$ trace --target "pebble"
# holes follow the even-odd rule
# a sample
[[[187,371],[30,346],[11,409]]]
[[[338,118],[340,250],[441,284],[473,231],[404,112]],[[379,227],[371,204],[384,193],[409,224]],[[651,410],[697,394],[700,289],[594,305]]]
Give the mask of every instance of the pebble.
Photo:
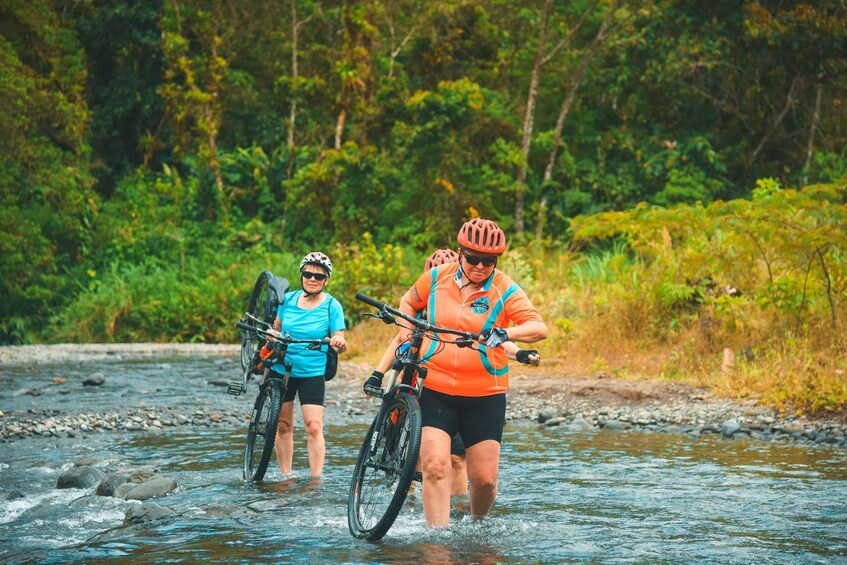
[[[601,429],[623,432],[632,431],[651,431],[686,434],[693,439],[718,436],[728,441],[744,438],[760,441],[801,442],[847,448],[847,421],[840,419],[816,419],[781,415],[772,409],[752,403],[738,403],[704,394],[692,395],[683,400],[646,406],[600,405],[589,399],[562,392],[543,397],[520,394],[509,395],[506,422],[533,424],[542,427],[560,427],[566,430]],[[179,409],[164,406],[133,408],[128,407],[100,413],[65,414],[56,409],[4,411],[0,415],[0,443],[35,437],[83,437],[87,434],[110,432],[115,430],[148,433],[175,426],[244,429],[249,418],[250,401],[242,408],[224,412],[217,406],[205,406]],[[378,409],[378,401],[365,397],[360,388],[363,378],[348,377],[342,385],[328,386],[327,423],[363,422],[370,420]]]

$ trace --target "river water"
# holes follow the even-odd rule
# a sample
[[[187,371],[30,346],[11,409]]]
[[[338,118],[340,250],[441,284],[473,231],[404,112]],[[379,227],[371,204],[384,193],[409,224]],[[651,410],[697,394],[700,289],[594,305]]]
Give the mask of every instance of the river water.
[[[73,438],[33,438],[0,445],[0,563],[193,562],[454,563],[681,562],[716,563],[847,563],[847,450],[820,445],[700,438],[673,434],[544,428],[526,424],[508,424],[504,437],[499,494],[492,517],[479,523],[469,519],[467,498],[456,497],[450,528],[426,531],[419,495],[413,494],[387,536],[378,544],[351,538],[346,527],[346,498],[355,455],[366,430],[365,416],[333,424],[329,407],[326,472],[322,479],[309,479],[301,428],[296,429],[295,477],[283,481],[273,466],[265,484],[244,484],[240,477],[243,431],[236,426],[167,428],[157,432],[114,431]],[[122,526],[124,515],[133,502],[91,495],[91,489],[55,489],[57,477],[83,455],[96,458],[112,469],[150,466],[178,482],[178,489],[155,501],[176,511],[176,516],[141,526]],[[95,369],[108,371],[111,385],[120,390],[117,383],[141,381],[148,406],[163,398],[175,403],[173,376],[194,384],[193,403],[220,398],[222,403],[248,409],[249,399],[229,399],[220,389],[200,386],[218,366],[170,360],[166,363],[116,363],[74,367],[80,376]],[[68,402],[70,395],[34,398],[0,395],[0,408],[8,412],[17,403]],[[107,391],[76,402],[101,407]],[[4,385],[18,386],[14,371],[5,370]],[[13,492],[23,495],[8,501],[4,494]]]

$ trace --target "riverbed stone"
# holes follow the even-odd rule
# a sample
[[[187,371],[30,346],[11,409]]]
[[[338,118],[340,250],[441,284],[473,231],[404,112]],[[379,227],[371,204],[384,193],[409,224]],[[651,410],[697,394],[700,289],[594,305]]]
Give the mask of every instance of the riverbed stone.
[[[173,490],[177,487],[176,481],[169,478],[157,476],[145,482],[139,484],[126,493],[125,500],[140,500],[142,501],[157,497],[162,496]]]
[[[95,373],[83,380],[83,386],[99,386],[103,385],[106,381],[106,376],[102,373]]]
[[[558,416],[558,411],[554,408],[546,408],[539,411],[537,417],[537,421],[542,424]]]
[[[132,483],[142,483],[149,480],[158,474],[158,470],[152,467],[140,467],[133,470],[127,480]]]
[[[96,468],[91,466],[83,466],[79,467],[75,467],[63,473],[57,478],[57,489],[80,488],[89,488],[99,483],[104,476],[103,472]]]
[[[101,496],[114,496],[117,488],[126,483],[128,478],[125,474],[119,473],[109,473],[100,481],[95,490],[95,494]]]
[[[729,438],[733,436],[737,432],[741,429],[740,423],[735,419],[730,419],[720,424],[720,430],[723,436]]]
[[[164,518],[176,515],[176,512],[170,508],[148,501],[136,506],[131,507],[125,515],[124,521],[124,525],[130,525],[150,522]]]

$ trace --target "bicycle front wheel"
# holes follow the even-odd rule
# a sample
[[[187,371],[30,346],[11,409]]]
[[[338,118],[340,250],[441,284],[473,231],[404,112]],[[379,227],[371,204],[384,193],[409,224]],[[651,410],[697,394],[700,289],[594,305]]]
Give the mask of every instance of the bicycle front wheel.
[[[400,511],[414,476],[421,442],[421,414],[418,399],[408,393],[399,393],[394,396],[387,410],[378,415],[367,434],[356,463],[348,497],[348,527],[353,537],[371,540],[379,540],[387,533]]]
[[[274,276],[271,271],[265,271],[260,274],[255,283],[249,300],[247,313],[257,319],[268,324],[273,324],[276,315],[275,307],[279,299],[274,291],[269,288],[269,282]],[[247,370],[252,364],[253,358],[261,339],[255,332],[243,330],[241,345],[241,360],[242,370]],[[264,328],[253,319],[248,316],[244,322],[250,326]]]
[[[272,378],[266,381],[261,387],[252,412],[245,445],[243,465],[243,477],[245,481],[261,482],[265,474],[274,449],[274,444],[283,394],[283,387],[281,381]]]

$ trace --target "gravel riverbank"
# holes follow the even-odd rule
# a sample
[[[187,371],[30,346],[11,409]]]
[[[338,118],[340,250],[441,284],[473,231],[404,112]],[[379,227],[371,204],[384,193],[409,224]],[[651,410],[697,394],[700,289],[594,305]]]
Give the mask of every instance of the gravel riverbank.
[[[187,426],[244,427],[248,402],[228,403],[222,389],[238,370],[238,346],[229,344],[108,344],[0,347],[0,442],[10,442],[29,437],[76,437],[113,431],[154,431]],[[748,439],[768,441],[810,442],[847,448],[847,422],[844,418],[820,419],[781,417],[774,410],[748,402],[740,403],[718,398],[701,389],[676,383],[649,381],[628,381],[603,373],[584,376],[567,375],[547,368],[533,369],[514,366],[506,418],[514,425],[562,426],[573,430],[599,428],[615,431],[639,430],[688,434],[693,437],[716,434],[728,439]],[[144,395],[125,394],[118,405],[94,410],[76,407],[73,396],[96,389],[111,377],[97,372],[71,383],[62,377],[44,377],[53,367],[93,363],[180,359],[189,356],[215,360],[220,374],[209,374],[204,385],[216,388],[220,395],[199,395],[196,402],[185,401],[177,405],[146,405]],[[376,401],[365,397],[360,388],[371,367],[341,361],[339,376],[327,386],[327,423],[368,422],[377,409]],[[38,386],[16,388],[9,375],[24,369],[40,377]],[[23,398],[56,395],[57,400],[34,408],[24,408]],[[165,361],[161,371],[169,370]]]

